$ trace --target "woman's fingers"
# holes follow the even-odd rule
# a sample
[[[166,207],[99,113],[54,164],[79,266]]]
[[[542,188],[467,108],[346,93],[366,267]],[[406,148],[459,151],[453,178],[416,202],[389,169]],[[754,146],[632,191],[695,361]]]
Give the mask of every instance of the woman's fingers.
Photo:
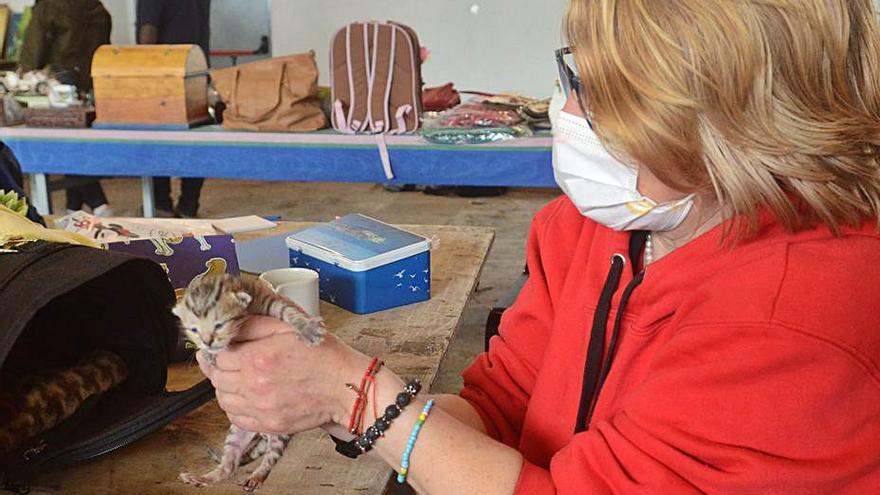
[[[195,353],[196,360],[203,374],[210,379],[212,371],[213,371],[213,367],[208,363],[206,358],[200,350]]]
[[[251,316],[241,327],[238,334],[235,339],[235,342],[244,342],[264,339],[280,333],[286,333],[291,331],[291,327],[287,324],[277,319],[264,316]]]
[[[218,354],[215,361],[216,363],[215,368],[225,371],[240,371],[243,367],[246,357],[244,354],[245,350],[237,346],[233,345]]]
[[[227,414],[240,415],[252,415],[255,411],[252,402],[239,395],[227,393],[219,390],[216,393],[216,397],[219,405]]]
[[[263,429],[261,423],[253,417],[241,414],[235,414],[227,413],[227,417],[231,423],[247,431],[266,433]]]

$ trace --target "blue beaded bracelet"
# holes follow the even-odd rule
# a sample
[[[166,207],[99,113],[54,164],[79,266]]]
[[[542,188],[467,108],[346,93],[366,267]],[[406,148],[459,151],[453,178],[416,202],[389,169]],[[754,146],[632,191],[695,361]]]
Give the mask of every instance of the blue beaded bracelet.
[[[401,468],[398,473],[397,480],[398,483],[402,484],[406,481],[409,465],[409,459],[419,433],[430,412],[434,405],[434,400],[432,399],[427,402],[419,416],[417,421],[411,433],[405,450],[401,459]]]

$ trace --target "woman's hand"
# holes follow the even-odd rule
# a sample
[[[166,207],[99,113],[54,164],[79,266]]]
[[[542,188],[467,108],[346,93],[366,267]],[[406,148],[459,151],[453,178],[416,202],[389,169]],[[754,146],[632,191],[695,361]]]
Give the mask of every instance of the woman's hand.
[[[279,434],[288,434],[312,429],[328,423],[342,423],[348,420],[349,410],[354,397],[344,384],[357,379],[369,363],[369,358],[350,348],[329,332],[320,346],[310,347],[298,339],[287,324],[268,317],[253,317],[244,325],[236,342],[218,356],[216,368],[207,364],[199,352],[197,358],[202,370],[215,386],[218,402],[233,424],[250,431]]]

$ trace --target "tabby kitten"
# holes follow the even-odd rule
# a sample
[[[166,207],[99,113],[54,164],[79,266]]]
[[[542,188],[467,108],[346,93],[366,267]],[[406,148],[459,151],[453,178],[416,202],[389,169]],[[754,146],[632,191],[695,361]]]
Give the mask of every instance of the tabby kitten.
[[[181,321],[185,336],[199,349],[213,366],[216,362],[216,355],[225,349],[236,337],[242,324],[250,315],[263,315],[273,317],[291,325],[295,334],[309,345],[318,345],[323,339],[325,328],[320,318],[310,317],[297,305],[285,297],[278,295],[261,280],[247,280],[225,274],[208,274],[193,280],[189,285],[183,299],[171,310]],[[245,491],[254,491],[260,487],[282,455],[290,439],[290,435],[275,435],[246,431],[231,424],[224,445],[223,452],[215,469],[201,476],[182,472],[179,479],[200,488],[232,477],[236,468],[264,453],[261,464],[242,484]]]
[[[5,385],[0,391],[0,453],[7,452],[56,426],[74,414],[89,397],[106,392],[124,381],[128,375],[126,364],[119,356],[108,351],[99,350],[90,353],[71,368],[39,370],[20,377],[6,377]]]

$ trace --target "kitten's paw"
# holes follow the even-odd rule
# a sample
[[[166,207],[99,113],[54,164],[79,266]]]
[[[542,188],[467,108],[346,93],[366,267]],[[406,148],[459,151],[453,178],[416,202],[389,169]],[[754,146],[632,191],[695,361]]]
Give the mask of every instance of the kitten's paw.
[[[323,321],[320,317],[310,317],[301,311],[293,307],[285,308],[281,320],[292,326],[300,339],[307,344],[311,346],[316,346],[322,342],[326,331]]]
[[[263,476],[252,476],[239,484],[245,492],[253,492],[261,488],[266,478]]]
[[[222,459],[222,454],[219,452],[214,448],[210,446],[206,448],[208,456],[218,465],[221,463]]]
[[[214,353],[209,352],[206,350],[201,350],[202,357],[208,362],[211,367],[216,367],[216,363],[217,355]]]
[[[318,317],[314,318],[303,319],[300,325],[298,325],[298,334],[301,340],[308,345],[313,347],[318,345],[322,342],[327,331],[322,319]]]
[[[194,486],[198,488],[202,488],[207,486],[211,483],[203,477],[188,472],[184,472],[179,474],[179,479],[185,483]]]

